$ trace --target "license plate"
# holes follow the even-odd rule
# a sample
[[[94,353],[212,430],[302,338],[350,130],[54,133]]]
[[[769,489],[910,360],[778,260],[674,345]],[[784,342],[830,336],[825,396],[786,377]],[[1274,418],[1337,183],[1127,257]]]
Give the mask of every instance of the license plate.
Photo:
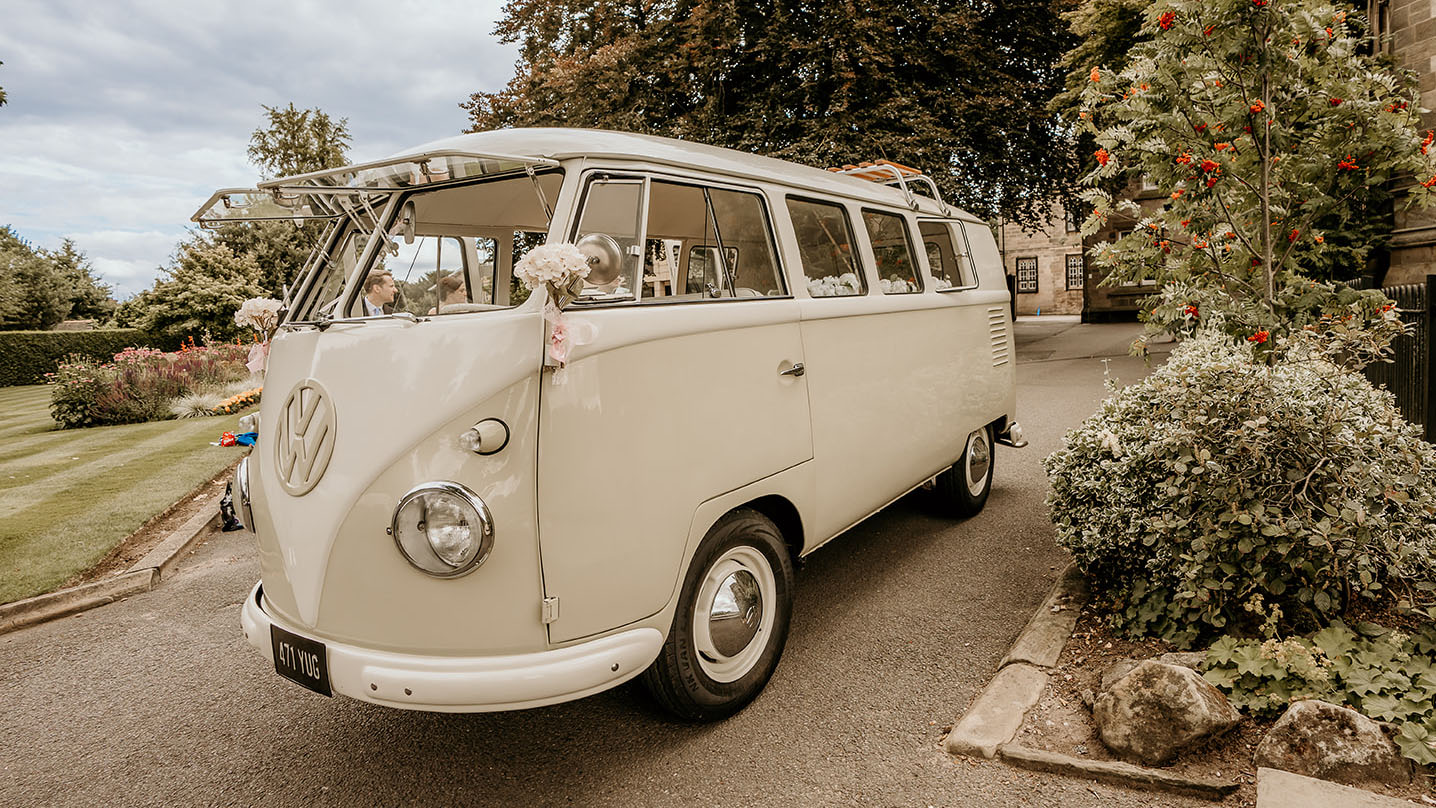
[[[327,665],[327,650],[323,643],[291,633],[271,624],[271,638],[275,667],[278,674],[304,687],[326,696],[332,696]]]

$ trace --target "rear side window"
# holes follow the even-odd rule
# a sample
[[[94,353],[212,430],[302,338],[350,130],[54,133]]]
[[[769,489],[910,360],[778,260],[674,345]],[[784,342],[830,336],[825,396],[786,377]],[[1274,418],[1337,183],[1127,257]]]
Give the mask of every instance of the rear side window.
[[[967,248],[964,232],[959,224],[935,221],[921,221],[920,228],[923,244],[934,279],[935,288],[939,290],[975,286],[976,282]]]
[[[922,287],[909,234],[904,217],[891,213],[863,210],[863,220],[873,249],[881,289],[884,294],[898,294],[920,292]]]
[[[866,282],[858,266],[853,246],[852,229],[846,212],[840,205],[790,198],[787,203],[796,235],[809,293],[813,297],[861,295],[867,292]]]

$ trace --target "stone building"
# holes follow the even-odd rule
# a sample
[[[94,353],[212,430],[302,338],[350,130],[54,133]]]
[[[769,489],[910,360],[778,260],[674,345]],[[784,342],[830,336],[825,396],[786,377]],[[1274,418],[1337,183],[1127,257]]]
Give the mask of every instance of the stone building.
[[[1083,242],[1073,219],[1064,215],[1061,206],[1055,206],[1046,228],[1033,232],[1026,232],[1016,225],[1004,224],[998,230],[999,247],[1007,274],[1015,279],[1014,286],[1017,314],[1080,314],[1083,310],[1087,272],[1085,268]]]
[[[1421,106],[1429,110],[1436,110],[1436,13],[1436,0],[1370,0],[1365,8],[1373,33],[1399,65],[1418,74]],[[1377,282],[1385,286],[1423,282],[1428,273],[1436,273],[1436,211],[1406,211],[1398,201],[1389,252],[1389,265],[1379,268]],[[1436,113],[1429,112],[1423,117],[1426,127],[1436,128]]]

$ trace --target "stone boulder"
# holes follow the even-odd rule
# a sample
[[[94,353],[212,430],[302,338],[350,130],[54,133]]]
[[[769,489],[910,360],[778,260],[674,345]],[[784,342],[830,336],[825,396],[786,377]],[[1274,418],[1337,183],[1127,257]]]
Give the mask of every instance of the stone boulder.
[[[1411,780],[1411,767],[1379,723],[1353,710],[1317,700],[1305,700],[1292,704],[1258,745],[1254,758],[1257,766],[1277,769],[1354,786],[1404,784]]]
[[[1102,741],[1120,757],[1149,765],[1168,763],[1183,749],[1229,730],[1239,722],[1240,716],[1219,691],[1191,669],[1147,659],[1137,665],[1098,696],[1092,711]]]

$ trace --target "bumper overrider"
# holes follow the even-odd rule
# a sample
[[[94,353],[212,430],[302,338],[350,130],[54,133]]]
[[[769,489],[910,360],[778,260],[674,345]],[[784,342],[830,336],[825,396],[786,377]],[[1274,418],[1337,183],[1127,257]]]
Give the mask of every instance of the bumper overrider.
[[[331,690],[355,699],[398,708],[445,712],[482,712],[521,709],[569,701],[606,690],[638,675],[658,656],[664,637],[654,628],[637,628],[567,647],[533,653],[471,657],[415,655],[378,651],[323,640]],[[273,665],[272,626],[303,637],[313,634],[270,615],[265,609],[262,585],[257,583],[240,614],[245,637]]]

